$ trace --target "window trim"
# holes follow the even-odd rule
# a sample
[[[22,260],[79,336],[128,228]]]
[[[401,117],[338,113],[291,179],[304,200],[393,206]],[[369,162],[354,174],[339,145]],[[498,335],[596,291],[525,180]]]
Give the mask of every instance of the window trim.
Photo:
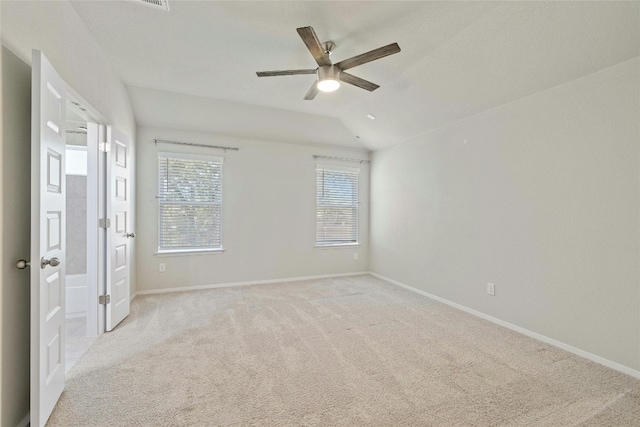
[[[224,157],[199,154],[174,152],[158,151],[156,156],[157,166],[156,178],[157,182],[156,188],[157,194],[156,198],[157,202],[157,242],[155,255],[160,257],[165,256],[178,256],[199,255],[216,254],[225,252],[223,244],[223,229],[222,224],[224,176]],[[220,205],[220,223],[219,227],[220,243],[220,247],[208,247],[176,248],[160,249],[161,217],[161,206],[163,203],[160,197],[160,157],[179,159],[210,161],[220,163],[220,178],[221,194],[219,203],[193,202],[173,202],[164,204],[178,205],[182,204],[189,205]]]
[[[181,256],[204,255],[219,255],[227,251],[223,248],[218,249],[207,249],[201,250],[193,249],[181,250],[177,250],[157,251],[154,255],[158,257]]]
[[[361,172],[360,168],[347,167],[329,164],[317,163],[315,169],[315,189],[316,193],[315,204],[316,210],[315,223],[315,249],[335,249],[361,246],[360,239],[360,172]],[[318,194],[317,185],[318,179],[317,174],[319,170],[328,170],[336,172],[347,172],[357,174],[357,200],[353,206],[356,210],[355,218],[356,220],[356,234],[355,232],[356,242],[332,243],[325,243],[327,244],[318,243],[318,209],[320,206],[318,203]]]
[[[330,249],[349,248],[358,247],[362,246],[361,243],[342,243],[340,244],[336,244],[314,245],[315,249]]]

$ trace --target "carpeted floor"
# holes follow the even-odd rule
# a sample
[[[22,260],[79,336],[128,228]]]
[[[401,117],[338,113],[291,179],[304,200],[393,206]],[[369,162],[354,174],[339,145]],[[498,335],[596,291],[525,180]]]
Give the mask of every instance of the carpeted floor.
[[[114,332],[101,335],[69,373],[66,389],[51,417],[49,426],[249,426],[253,425],[384,426],[640,426],[640,381],[367,275],[341,278],[142,296],[132,303],[132,314]]]

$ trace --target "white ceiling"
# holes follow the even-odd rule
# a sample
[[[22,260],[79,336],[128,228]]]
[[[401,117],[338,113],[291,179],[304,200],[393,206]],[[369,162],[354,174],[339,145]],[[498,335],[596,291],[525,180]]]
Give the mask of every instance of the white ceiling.
[[[128,88],[139,125],[180,128],[277,141],[336,145],[354,148],[378,149],[393,145],[480,112],[563,83],[640,55],[640,2],[300,2],[198,2],[169,0],[170,13],[125,1],[73,1],[73,5]],[[315,78],[310,75],[258,78],[255,71],[317,67],[296,31],[297,27],[312,25],[321,41],[331,40],[338,44],[331,60],[338,61],[393,42],[398,42],[403,52],[351,69],[351,73],[381,85],[377,91],[369,92],[344,84],[337,93],[320,93],[313,102],[302,99]],[[378,117],[374,122],[365,117],[367,112]]]

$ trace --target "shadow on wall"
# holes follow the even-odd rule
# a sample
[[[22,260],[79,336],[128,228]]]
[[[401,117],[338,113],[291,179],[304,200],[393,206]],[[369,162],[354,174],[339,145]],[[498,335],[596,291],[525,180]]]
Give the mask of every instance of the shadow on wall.
[[[3,235],[2,242],[3,264],[0,292],[2,292],[2,330],[0,335],[2,342],[0,346],[2,353],[1,416],[0,425],[17,426],[29,412],[29,317],[30,310],[29,269],[19,270],[14,266],[17,260],[23,258],[28,259],[30,255],[30,199],[31,83],[31,67],[3,46],[2,51],[2,62],[3,120],[1,158],[2,165]]]

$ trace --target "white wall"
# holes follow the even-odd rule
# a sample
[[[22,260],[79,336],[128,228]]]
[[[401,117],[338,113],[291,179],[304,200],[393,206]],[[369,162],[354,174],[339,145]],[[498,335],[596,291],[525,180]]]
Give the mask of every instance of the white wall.
[[[125,87],[110,69],[109,62],[100,51],[88,30],[68,2],[17,2],[1,1],[1,32],[3,48],[2,52],[3,124],[3,146],[0,158],[3,180],[2,257],[3,261],[0,287],[2,295],[1,375],[0,402],[0,425],[15,426],[29,413],[29,272],[15,269],[15,261],[29,255],[30,179],[30,115],[31,49],[35,48],[43,51],[67,83],[105,117],[107,121],[135,139],[135,123]]]
[[[70,2],[64,1],[1,1],[2,13],[2,44],[30,65],[32,49],[38,49],[42,51],[67,83],[94,108],[103,116],[105,123],[114,126],[131,138],[133,150],[132,155],[133,165],[135,161],[136,122],[126,88],[111,68],[110,62],[72,6]],[[135,276],[131,283],[132,292],[136,290]],[[135,270],[135,256],[132,260],[132,269]],[[135,227],[135,211],[131,218]],[[135,188],[132,187],[132,195],[135,199]]]
[[[636,58],[562,85],[482,113],[397,146],[373,153],[371,180],[371,226],[370,267],[373,272],[554,339],[636,370],[640,369],[640,178],[640,87],[640,60]],[[486,295],[486,282],[496,283],[496,297]]]
[[[369,169],[367,164],[361,165],[360,182],[361,205],[360,214],[360,248],[315,249],[315,163],[312,154],[368,159],[367,152],[242,139],[198,133],[150,128],[138,128],[137,183],[138,187],[137,210],[140,220],[136,230],[138,269],[138,290],[143,291],[182,287],[364,271],[368,271],[368,217]],[[157,150],[152,139],[163,139],[213,145],[240,147],[238,152],[166,145],[159,146],[161,151],[197,152],[224,156],[223,173],[223,212],[222,227],[224,254],[159,257],[154,255],[157,249]],[[157,266],[161,262],[166,264],[166,272],[160,273]],[[359,259],[355,262],[353,254],[359,252]]]
[[[136,126],[127,92],[124,86],[112,70],[108,59],[102,52],[91,34],[72,6],[68,1],[2,1],[2,43],[24,61],[30,64],[32,48],[42,50],[56,69],[69,85],[84,98],[107,119],[108,123],[115,126],[133,138]]]

